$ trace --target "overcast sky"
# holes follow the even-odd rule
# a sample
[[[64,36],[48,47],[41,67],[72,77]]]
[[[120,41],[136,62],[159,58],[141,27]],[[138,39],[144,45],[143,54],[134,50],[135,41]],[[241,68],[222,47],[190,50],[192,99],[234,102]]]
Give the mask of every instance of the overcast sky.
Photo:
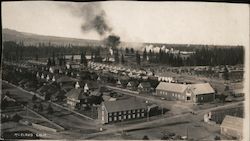
[[[108,22],[113,29],[114,33],[121,36],[121,40],[128,41],[171,43],[192,44],[204,44],[237,45],[244,45],[248,44],[249,30],[249,7],[245,4],[201,3],[166,2],[102,2],[101,6],[105,11],[107,16]],[[69,37],[93,39],[101,39],[95,31],[86,33],[81,31],[82,19],[76,16],[73,16],[70,10],[62,6],[62,3],[54,2],[30,2],[2,2],[2,20],[3,28],[8,28],[26,32],[48,35],[52,35],[65,37]]]

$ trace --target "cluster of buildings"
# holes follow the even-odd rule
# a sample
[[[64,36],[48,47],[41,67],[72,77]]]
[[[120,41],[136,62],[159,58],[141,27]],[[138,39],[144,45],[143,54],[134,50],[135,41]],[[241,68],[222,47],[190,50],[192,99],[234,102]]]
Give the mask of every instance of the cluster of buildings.
[[[146,70],[141,70],[131,69],[123,67],[119,67],[117,66],[111,65],[100,63],[93,62],[89,61],[88,67],[91,69],[95,70],[96,71],[109,72],[115,74],[119,74],[124,76],[128,76],[132,78],[139,78],[146,79],[149,77],[147,76],[151,76],[153,75],[152,71]]]
[[[179,56],[183,59],[186,59],[190,57],[190,56],[196,52],[192,51],[186,51],[174,50],[174,48],[172,48],[168,47],[168,49],[165,45],[159,46],[155,46],[151,44],[150,45],[146,45],[143,50],[146,50],[147,52],[151,52],[150,51],[155,53],[159,53],[161,51],[167,53],[169,53],[175,55],[181,55]]]

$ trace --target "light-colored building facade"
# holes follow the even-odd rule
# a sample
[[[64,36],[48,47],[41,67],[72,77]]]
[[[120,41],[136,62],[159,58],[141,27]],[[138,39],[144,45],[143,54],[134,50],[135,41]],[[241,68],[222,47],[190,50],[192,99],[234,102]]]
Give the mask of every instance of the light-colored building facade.
[[[231,137],[235,139],[242,139],[243,135],[243,118],[231,116],[227,115],[224,119],[220,127],[221,129],[221,134],[226,136]]]
[[[160,82],[158,86],[156,88],[156,95],[159,96],[166,98],[168,100],[177,100],[191,102],[195,103],[199,103],[210,102],[214,100],[215,96],[215,92],[214,90],[209,83],[193,84],[180,84],[174,83]]]

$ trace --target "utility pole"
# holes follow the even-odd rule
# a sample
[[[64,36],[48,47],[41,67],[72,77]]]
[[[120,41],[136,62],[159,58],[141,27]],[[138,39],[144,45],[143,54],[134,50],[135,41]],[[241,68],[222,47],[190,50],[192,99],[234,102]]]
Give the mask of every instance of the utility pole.
[[[163,117],[163,106],[161,104],[161,113]]]
[[[147,108],[147,121],[149,121],[149,111],[150,111],[149,108]],[[148,106],[147,106],[148,107]]]

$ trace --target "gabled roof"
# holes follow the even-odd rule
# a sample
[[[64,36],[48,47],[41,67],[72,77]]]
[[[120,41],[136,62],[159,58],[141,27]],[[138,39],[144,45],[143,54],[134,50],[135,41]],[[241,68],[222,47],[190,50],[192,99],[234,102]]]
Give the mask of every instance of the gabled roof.
[[[183,84],[171,83],[164,82],[160,82],[158,86],[157,85],[156,90],[162,90],[169,91],[173,92],[182,93],[186,90],[188,86]]]
[[[186,89],[190,89],[194,95],[207,94],[213,93],[215,92],[214,90],[209,83],[192,84],[187,85],[185,84],[170,83],[164,82],[160,82],[156,89],[157,90],[163,90],[173,92],[183,93]]]
[[[110,112],[115,112],[124,111],[138,109],[145,109],[147,108],[146,104],[142,101],[132,98],[123,100],[111,101],[104,101],[103,104],[106,108],[107,112],[112,113]]]
[[[128,81],[123,79],[118,79],[117,84],[120,85],[127,85]]]
[[[201,83],[199,84],[191,84],[190,88],[194,95],[204,94],[208,94],[216,92],[214,90],[209,83]]]
[[[56,80],[58,82],[56,83],[67,82],[76,82],[80,80],[70,77],[66,76],[63,76],[61,77]]]
[[[141,82],[138,87],[147,88],[151,88],[151,84],[148,82]]]
[[[241,132],[243,131],[243,118],[237,117],[226,115],[220,127],[233,129],[238,131]]]
[[[74,89],[76,88],[72,89],[68,92],[67,92],[65,96],[68,98],[74,99],[77,100],[83,99],[88,97],[83,93],[83,89],[82,88]]]
[[[134,87],[135,87],[139,84],[138,83],[137,81],[132,81],[128,82],[127,86]]]

